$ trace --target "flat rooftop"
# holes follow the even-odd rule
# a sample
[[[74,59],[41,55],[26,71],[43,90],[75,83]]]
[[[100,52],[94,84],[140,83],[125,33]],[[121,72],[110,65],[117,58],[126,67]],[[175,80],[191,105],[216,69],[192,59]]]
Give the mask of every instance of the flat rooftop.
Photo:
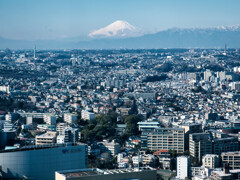
[[[150,170],[151,172],[151,169],[143,170],[133,169],[129,168],[125,169],[120,169],[106,170],[102,170],[97,168],[95,169],[85,169],[69,170],[59,171],[57,172],[67,178],[78,177],[88,176],[99,175],[116,174],[128,173],[135,172],[140,172]]]
[[[57,133],[55,132],[49,132],[39,135],[37,135],[36,138],[51,138],[55,137]]]
[[[0,153],[12,152],[23,151],[35,150],[46,149],[54,148],[67,147],[75,146],[86,145],[83,143],[71,143],[55,144],[56,143],[52,144],[38,145],[24,146],[16,149],[0,150]]]

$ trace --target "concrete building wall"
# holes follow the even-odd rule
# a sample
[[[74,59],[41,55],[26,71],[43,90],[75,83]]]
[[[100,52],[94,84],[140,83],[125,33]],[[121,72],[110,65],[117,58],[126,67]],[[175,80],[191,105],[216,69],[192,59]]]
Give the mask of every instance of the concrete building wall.
[[[81,145],[77,146],[57,147],[54,148],[44,149],[27,150],[8,152],[0,152],[0,165],[2,166],[3,176],[5,178],[19,177],[26,176],[29,178],[34,178],[34,180],[50,180],[54,179],[54,175],[55,171],[65,170],[69,169],[73,169],[86,168],[86,145]]]
[[[177,157],[177,178],[182,179],[186,179],[184,178],[189,177],[190,160],[190,158],[186,156],[181,156]]]

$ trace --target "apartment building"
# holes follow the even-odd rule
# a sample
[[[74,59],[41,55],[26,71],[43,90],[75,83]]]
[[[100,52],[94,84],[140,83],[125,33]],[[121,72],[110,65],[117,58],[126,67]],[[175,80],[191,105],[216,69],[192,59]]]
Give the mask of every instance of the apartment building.
[[[223,152],[221,155],[222,159],[222,163],[224,164],[228,164],[229,168],[232,169],[240,169],[240,151],[236,151],[234,152]]]
[[[202,159],[203,155],[208,154],[212,154],[212,141],[211,141],[208,133],[194,133],[189,135],[189,149],[190,155],[200,160]]]
[[[207,154],[203,156],[202,160],[202,164],[204,167],[213,168],[213,169],[219,167],[219,156],[215,154]]]
[[[82,110],[81,113],[81,118],[84,120],[93,120],[95,118],[95,114],[91,112],[84,110]]]
[[[47,131],[49,132],[43,133],[45,134],[37,135],[35,138],[35,144],[38,145],[51,144],[56,143],[56,138],[57,132]]]
[[[179,153],[185,152],[184,151],[184,129],[182,128],[157,128],[148,133],[147,138],[147,145],[148,149],[155,151],[162,150],[175,150]]]
[[[55,125],[56,123],[56,116],[55,116],[51,114],[44,114],[44,122],[47,124],[51,125]]]
[[[70,113],[66,113],[65,115],[64,113],[64,122],[68,123],[69,124],[75,123],[73,122],[77,120],[77,115],[75,114]]]

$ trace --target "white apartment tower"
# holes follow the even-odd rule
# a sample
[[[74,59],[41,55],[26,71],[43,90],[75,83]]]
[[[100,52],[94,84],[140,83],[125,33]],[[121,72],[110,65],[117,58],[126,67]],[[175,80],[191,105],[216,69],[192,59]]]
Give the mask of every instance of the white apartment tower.
[[[75,120],[76,122],[77,118],[77,115],[75,114],[70,113],[66,113],[65,115],[64,113],[64,122],[68,123],[69,124],[73,124]]]
[[[187,156],[181,156],[177,157],[177,178],[180,179],[186,179],[184,178],[189,177],[190,173],[189,174],[190,168],[190,158]]]

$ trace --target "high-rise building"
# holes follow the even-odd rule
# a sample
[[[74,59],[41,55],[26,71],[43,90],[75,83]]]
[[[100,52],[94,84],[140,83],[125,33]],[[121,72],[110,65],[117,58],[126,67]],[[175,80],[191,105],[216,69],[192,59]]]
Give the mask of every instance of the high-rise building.
[[[152,131],[157,128],[160,128],[160,122],[158,121],[142,121],[138,122],[139,131],[141,131],[141,148],[143,149],[147,149],[147,137],[148,133]]]
[[[201,160],[203,155],[208,154],[212,154],[212,141],[211,141],[208,133],[194,133],[189,135],[189,149],[190,155],[196,158],[200,161]]]
[[[56,123],[56,116],[55,116],[51,114],[44,114],[44,122],[47,124],[51,125],[55,125]]]
[[[98,143],[100,145],[101,151],[104,151],[102,152],[107,151],[109,152],[113,155],[117,155],[120,151],[120,147],[121,147],[119,143],[115,142],[115,140],[114,140],[110,142],[106,141],[108,140],[103,140],[102,142]]]
[[[66,113],[65,115],[64,113],[64,122],[68,123],[69,124],[73,124],[75,120],[76,122],[77,118],[77,115],[75,114],[70,113]]]
[[[81,118],[84,120],[93,120],[95,118],[95,114],[91,112],[84,110],[82,110],[81,113]]]
[[[237,151],[239,150],[239,145],[238,138],[232,137],[229,137],[225,138],[218,138],[213,140],[213,154],[215,154],[220,155],[222,152]]]
[[[158,128],[148,133],[147,138],[147,145],[148,149],[155,151],[162,150],[175,150],[179,153],[183,153],[184,151],[184,129],[182,128]]]
[[[240,92],[240,82],[233,82],[232,84],[232,88],[230,89],[237,91],[235,92]]]
[[[185,142],[184,140],[185,144],[185,150],[189,150],[189,134],[196,133],[201,133],[202,131],[202,124],[193,123],[189,124],[191,123],[187,124],[185,124],[179,125],[179,128],[184,128],[185,130]]]
[[[177,158],[177,178],[180,179],[185,179],[185,178],[190,176],[190,158],[187,156],[180,156],[178,157]]]
[[[79,140],[79,130],[76,128],[69,127],[65,127],[62,131],[60,135],[57,136],[57,143],[59,144],[69,142],[78,142]]]
[[[56,127],[57,133],[59,135],[63,135],[64,134],[64,130],[67,126],[67,123],[58,123]]]
[[[213,76],[213,72],[208,69],[204,72],[204,80],[206,81],[210,81],[210,77]]]

